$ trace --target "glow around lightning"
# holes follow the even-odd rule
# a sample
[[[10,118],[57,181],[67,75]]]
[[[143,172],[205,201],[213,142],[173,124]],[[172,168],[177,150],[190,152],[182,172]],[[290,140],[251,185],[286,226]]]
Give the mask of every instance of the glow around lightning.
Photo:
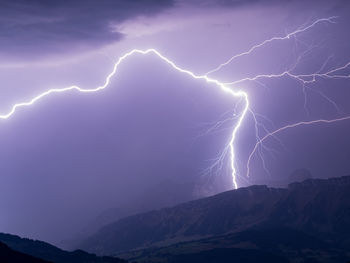
[[[305,91],[306,85],[314,83],[319,79],[350,79],[350,74],[340,73],[344,70],[350,68],[350,61],[341,66],[335,67],[325,72],[321,72],[329,60],[326,60],[318,72],[306,74],[294,74],[293,71],[297,64],[297,63],[290,69],[279,73],[265,74],[261,74],[249,77],[245,77],[234,81],[223,83],[227,86],[234,85],[241,85],[245,82],[252,81],[258,82],[262,79],[270,79],[288,77],[297,81],[302,85],[305,98],[305,102],[304,106],[306,110],[306,96]],[[269,174],[264,158],[259,150],[260,146],[266,148],[263,144],[268,138],[272,137],[281,142],[276,136],[278,133],[301,126],[321,124],[330,124],[342,121],[350,120],[350,116],[348,116],[332,119],[320,119],[308,121],[303,121],[283,126],[271,132],[263,125],[258,123],[255,113],[250,108],[249,110],[253,117],[255,124],[256,143],[249,155],[246,165],[246,178],[249,178],[250,174],[250,167],[253,156],[258,153],[261,159],[263,168]],[[226,61],[215,68],[207,72],[208,75],[217,72],[224,67],[228,65],[235,60],[243,56],[249,55],[258,49],[273,41],[287,40],[296,35],[304,32],[323,22],[324,23],[335,23],[336,16],[318,19],[309,25],[301,27],[296,30],[281,37],[273,37],[253,46],[246,51],[233,56]],[[335,107],[339,111],[337,104],[332,100],[319,91],[320,95]],[[258,126],[261,125],[266,134],[265,136],[260,137],[258,133]],[[218,163],[222,160],[222,156],[220,156]],[[300,60],[301,56],[297,59]]]
[[[9,112],[5,114],[0,114],[0,119],[7,119],[16,113],[19,108],[27,107],[33,105],[40,100],[52,94],[65,92],[72,91],[76,91],[84,93],[91,93],[100,91],[108,87],[110,83],[111,79],[117,72],[119,67],[125,59],[133,55],[139,54],[144,55],[152,53],[168,64],[174,69],[180,72],[190,76],[195,79],[199,80],[203,80],[210,84],[214,84],[224,92],[234,97],[243,98],[245,102],[244,108],[235,126],[232,131],[231,138],[229,143],[230,153],[230,160],[232,172],[232,177],[233,187],[236,188],[238,187],[236,178],[235,157],[234,144],[236,137],[236,135],[244,119],[249,108],[249,102],[247,93],[241,90],[235,91],[229,88],[219,81],[215,79],[211,78],[206,75],[198,75],[189,70],[183,69],[175,64],[175,63],[154,49],[150,49],[144,50],[135,49],[120,57],[114,65],[112,72],[107,76],[104,84],[94,89],[85,89],[75,85],[60,89],[50,89],[38,95],[29,101],[17,103],[13,106]]]
[[[321,23],[334,23],[335,17],[317,19],[307,26],[301,27],[294,31],[281,37],[273,37],[253,46],[246,51],[231,57],[225,62],[203,75],[196,74],[189,70],[177,66],[174,62],[163,55],[155,49],[149,49],[145,50],[135,49],[121,56],[114,65],[113,69],[106,78],[104,84],[93,89],[85,89],[75,85],[64,88],[60,88],[50,89],[38,95],[27,101],[21,102],[14,104],[10,111],[4,114],[0,114],[0,119],[8,119],[16,113],[21,108],[29,107],[45,97],[58,93],[63,93],[73,91],[84,93],[92,93],[100,91],[108,87],[113,76],[117,74],[119,68],[126,59],[134,55],[142,55],[153,54],[177,71],[187,75],[197,80],[202,80],[210,84],[213,84],[223,92],[234,98],[239,98],[244,100],[244,106],[237,118],[235,113],[232,119],[236,120],[234,127],[232,129],[230,140],[219,157],[217,162],[212,165],[210,169],[220,162],[220,168],[225,157],[228,152],[230,156],[230,166],[232,173],[232,184],[234,188],[238,188],[237,180],[236,155],[234,148],[237,135],[247,114],[251,113],[255,121],[256,137],[256,143],[249,156],[246,167],[246,176],[249,177],[251,161],[255,153],[259,152],[259,148],[268,138],[273,137],[278,133],[293,128],[306,125],[312,125],[324,123],[329,124],[340,121],[350,120],[350,116],[329,120],[323,119],[308,121],[304,121],[284,126],[271,132],[261,124],[258,125],[257,114],[250,109],[248,94],[241,89],[237,90],[233,85],[242,84],[247,81],[256,81],[267,78],[274,78],[289,77],[294,79],[299,82],[304,86],[308,84],[316,82],[318,78],[333,79],[350,79],[350,75],[338,73],[343,70],[350,68],[350,62],[322,73],[320,71],[308,74],[293,74],[293,69],[279,73],[256,75],[225,83],[208,76],[208,75],[216,72],[236,59],[250,54],[259,48],[268,44],[273,41],[287,40],[296,35],[306,31]],[[260,138],[257,129],[259,125],[262,126],[266,135]],[[262,160],[264,169],[267,171],[264,160],[260,155]],[[219,126],[220,124],[214,125]]]

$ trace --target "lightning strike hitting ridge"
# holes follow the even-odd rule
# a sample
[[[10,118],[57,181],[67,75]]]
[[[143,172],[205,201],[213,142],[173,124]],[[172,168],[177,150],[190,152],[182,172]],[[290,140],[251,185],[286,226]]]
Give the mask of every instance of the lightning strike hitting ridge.
[[[155,49],[149,49],[145,50],[135,49],[121,56],[114,65],[113,70],[107,76],[103,85],[93,89],[85,89],[75,85],[60,89],[50,89],[38,95],[30,100],[15,104],[8,113],[0,114],[0,119],[8,119],[17,112],[18,109],[33,105],[41,99],[52,94],[74,91],[85,93],[92,93],[100,91],[108,87],[112,78],[117,72],[120,65],[130,56],[139,54],[141,55],[154,54],[177,71],[185,74],[197,80],[203,80],[208,83],[216,85],[220,90],[235,98],[239,98],[244,100],[244,106],[242,111],[238,115],[234,112],[232,120],[236,120],[235,125],[232,129],[230,140],[217,160],[209,169],[210,170],[218,164],[220,168],[226,154],[230,153],[230,166],[232,174],[232,183],[234,188],[238,188],[237,181],[236,154],[234,148],[235,141],[239,130],[248,112],[252,114],[255,124],[256,143],[252,151],[249,156],[246,166],[246,177],[249,177],[251,159],[257,151],[263,163],[263,168],[267,171],[266,165],[258,146],[263,146],[263,142],[270,137],[275,137],[277,133],[300,126],[324,123],[332,123],[340,121],[349,120],[350,116],[330,120],[322,119],[310,121],[304,121],[284,126],[271,132],[263,125],[258,123],[257,116],[249,107],[249,103],[248,94],[242,90],[237,90],[227,86],[236,85],[248,81],[257,81],[264,78],[280,78],[286,76],[294,79],[304,85],[316,82],[317,78],[334,79],[350,79],[350,75],[342,74],[339,71],[350,68],[350,62],[340,67],[334,68],[323,73],[321,71],[325,65],[317,72],[309,74],[292,74],[293,69],[277,74],[262,74],[251,77],[247,77],[234,81],[225,83],[208,76],[210,74],[216,72],[236,59],[243,56],[248,55],[257,49],[273,41],[280,40],[286,40],[297,34],[304,32],[322,22],[333,23],[337,17],[333,16],[331,17],[318,19],[308,26],[302,27],[282,37],[273,37],[253,46],[245,52],[235,55],[209,72],[203,75],[196,74],[189,70],[177,66],[174,62],[163,55]],[[258,126],[262,127],[267,135],[260,137],[258,130]],[[214,127],[214,129],[222,124],[218,123]],[[327,98],[331,103],[331,100]]]
[[[271,79],[276,78],[289,77],[299,82],[302,86],[305,99],[304,107],[306,110],[306,95],[305,90],[307,84],[315,83],[319,79],[350,79],[350,74],[342,74],[338,72],[350,68],[350,62],[348,62],[342,66],[336,67],[322,73],[323,70],[329,59],[329,57],[317,72],[306,74],[296,74],[292,73],[302,56],[300,56],[296,64],[290,69],[278,74],[261,74],[251,77],[247,77],[229,82],[222,83],[227,86],[241,84],[248,81],[254,81],[264,86],[266,86],[258,81],[261,79]],[[350,116],[343,117],[329,120],[321,119],[310,121],[304,121],[284,126],[270,133],[263,124],[258,123],[255,113],[250,108],[249,110],[253,117],[255,125],[255,131],[256,143],[248,158],[246,165],[246,178],[249,178],[250,170],[250,165],[253,155],[257,152],[262,162],[263,169],[269,174],[266,164],[259,147],[268,148],[262,144],[268,137],[273,137],[282,144],[280,140],[275,135],[282,131],[304,125],[309,125],[323,123],[332,123],[340,121],[344,121],[350,119]],[[316,25],[322,22],[335,23],[336,16],[318,19],[308,26],[302,27],[282,37],[273,37],[253,46],[248,50],[242,53],[233,56],[225,62],[205,74],[209,75],[218,71],[240,57],[250,54],[257,49],[267,44],[276,40],[286,40],[295,35],[306,31],[312,28]],[[325,95],[320,91],[317,91],[322,97],[330,103],[340,112],[340,111],[336,103]],[[262,126],[263,130],[267,133],[265,136],[261,138],[258,131],[258,126]],[[216,165],[220,165],[224,157],[225,151],[217,160]],[[305,53],[309,51],[308,49]]]
[[[234,97],[244,98],[245,104],[244,108],[232,132],[231,137],[229,144],[230,152],[230,157],[232,173],[232,180],[234,188],[238,187],[236,179],[235,157],[234,144],[236,137],[236,135],[247,112],[249,107],[249,102],[247,93],[241,90],[235,91],[227,87],[219,81],[211,78],[206,75],[198,75],[188,70],[183,69],[178,66],[172,61],[164,56],[155,49],[151,49],[143,50],[135,49],[120,57],[115,64],[111,73],[107,76],[104,84],[94,89],[84,89],[74,85],[65,88],[59,89],[51,89],[40,94],[27,102],[23,102],[15,104],[9,112],[5,114],[0,114],[0,119],[7,119],[11,117],[19,108],[34,105],[38,101],[43,98],[51,94],[58,93],[66,92],[75,90],[79,92],[88,93],[96,92],[107,88],[110,83],[111,78],[115,75],[119,67],[124,60],[133,55],[138,54],[147,55],[145,54],[153,53],[176,70],[180,72],[188,75],[195,79],[199,80],[203,80],[209,83],[215,84],[218,87],[224,92],[229,94]]]

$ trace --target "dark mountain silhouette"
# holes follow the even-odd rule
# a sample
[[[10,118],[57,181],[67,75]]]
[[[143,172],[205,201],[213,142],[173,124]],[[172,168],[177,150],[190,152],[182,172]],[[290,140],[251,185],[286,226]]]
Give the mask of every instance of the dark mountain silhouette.
[[[97,257],[96,255],[87,253],[81,250],[77,250],[72,252],[65,251],[47,243],[40,241],[23,238],[13,235],[0,233],[0,241],[2,245],[0,253],[0,258],[3,256],[12,257],[12,255],[15,260],[15,257],[22,258],[21,260],[15,261],[17,260],[7,261],[12,263],[17,262],[35,262],[42,263],[46,262],[63,263],[126,263],[128,261],[113,257]],[[4,261],[0,260],[0,262],[8,262]]]
[[[275,227],[277,228],[256,229],[252,229],[236,233],[187,242],[178,243],[167,247],[138,250],[120,254],[119,256],[141,263],[152,262],[166,263],[173,262],[205,262],[209,263],[222,262],[277,262],[281,263],[286,262],[345,262],[349,257],[346,250],[335,246],[330,243],[314,237],[303,232],[294,229],[283,227]]]
[[[137,249],[144,249],[158,247],[165,247],[176,243],[189,241],[202,243],[203,239],[231,234],[246,233],[252,233],[246,231],[262,231],[260,236],[269,236],[271,232],[278,234],[279,229],[289,229],[290,231],[284,232],[287,240],[293,238],[297,243],[305,239],[310,241],[301,248],[290,247],[296,251],[303,249],[310,250],[311,243],[315,242],[320,245],[313,249],[329,254],[330,258],[334,255],[326,247],[337,249],[346,258],[345,251],[350,251],[350,201],[348,197],[350,190],[350,176],[328,179],[310,179],[302,182],[290,184],[287,189],[277,189],[264,186],[254,186],[226,192],[210,197],[172,207],[124,218],[106,226],[81,244],[82,248],[98,254],[109,255]],[[266,252],[266,248],[255,244],[255,248],[261,252]],[[254,243],[254,235],[250,235],[251,239],[245,242]],[[285,255],[283,250],[270,252]],[[211,244],[209,249],[218,249],[223,247],[216,247]],[[279,240],[275,234],[273,242]]]
[[[233,230],[239,231],[254,225],[259,222],[264,220],[265,215],[271,213],[274,206],[279,199],[283,190],[277,189],[270,189],[265,186],[255,186],[251,187],[227,192],[211,197],[193,201],[170,208],[162,209],[121,219],[114,223],[103,228],[95,235],[84,242],[81,247],[99,254],[103,254],[107,255],[122,251],[149,246],[160,242],[173,243],[191,239],[223,234]]]
[[[28,255],[14,250],[10,248],[6,245],[4,243],[0,242],[0,262],[5,263],[14,263],[18,262],[21,263],[49,263],[49,261],[47,261]]]

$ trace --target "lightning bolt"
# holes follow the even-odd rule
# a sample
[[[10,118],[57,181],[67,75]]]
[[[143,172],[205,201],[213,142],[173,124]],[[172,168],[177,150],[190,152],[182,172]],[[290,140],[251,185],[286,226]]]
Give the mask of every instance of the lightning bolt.
[[[258,123],[258,118],[263,117],[251,111],[249,103],[248,95],[244,90],[230,87],[234,85],[240,84],[246,81],[254,81],[264,86],[264,84],[259,82],[260,79],[269,78],[280,78],[286,76],[294,79],[304,85],[316,82],[318,78],[335,79],[339,79],[350,78],[350,75],[342,74],[339,72],[350,67],[350,62],[340,67],[332,69],[323,73],[320,72],[325,67],[325,63],[318,72],[307,74],[296,74],[292,73],[295,66],[291,69],[277,74],[262,74],[251,77],[247,77],[230,82],[221,82],[209,76],[209,75],[218,71],[236,59],[250,54],[256,50],[274,41],[286,40],[296,35],[306,31],[323,22],[330,23],[335,23],[336,16],[331,17],[318,19],[309,25],[301,27],[294,31],[281,37],[273,37],[253,46],[245,52],[235,55],[230,58],[225,62],[203,75],[199,75],[189,70],[180,67],[171,60],[163,55],[155,49],[139,50],[141,49],[134,49],[120,57],[114,65],[113,69],[107,76],[103,85],[99,86],[94,89],[85,89],[75,85],[64,88],[50,89],[34,97],[30,100],[14,104],[10,111],[4,114],[0,114],[0,119],[8,119],[16,113],[18,109],[31,106],[47,96],[59,93],[74,91],[85,93],[93,93],[103,90],[109,86],[111,79],[118,71],[118,69],[127,58],[134,55],[142,55],[153,54],[177,71],[193,78],[197,80],[201,80],[214,85],[221,90],[234,98],[238,98],[244,101],[244,106],[240,113],[236,115],[236,109],[234,112],[233,117],[224,121],[230,120],[235,120],[235,124],[232,129],[230,139],[227,145],[218,159],[209,169],[213,169],[218,162],[221,166],[225,157],[229,152],[230,158],[230,164],[232,179],[232,184],[234,188],[238,188],[237,180],[236,155],[234,146],[238,132],[248,112],[252,113],[255,124],[256,136],[257,141],[247,161],[247,171],[246,176],[249,177],[251,160],[257,151],[263,162],[263,168],[267,171],[265,163],[259,150],[259,146],[263,146],[263,142],[271,137],[275,137],[276,134],[285,130],[305,125],[310,125],[322,123],[333,123],[335,122],[349,120],[350,116],[330,120],[322,119],[310,121],[305,121],[287,125],[271,132],[263,125]],[[262,127],[267,135],[260,137],[257,127]],[[217,123],[214,129],[222,124]],[[331,103],[331,100],[327,98]]]
[[[103,85],[98,87],[94,89],[85,89],[75,85],[60,89],[50,89],[40,94],[28,101],[15,104],[8,113],[0,114],[0,119],[9,119],[13,115],[14,115],[19,108],[27,107],[33,105],[40,100],[52,94],[67,92],[72,91],[76,91],[84,93],[92,93],[100,91],[108,87],[110,83],[112,77],[116,74],[119,67],[127,58],[133,55],[139,54],[144,55],[150,54],[154,54],[177,71],[188,75],[194,79],[206,81],[207,83],[214,84],[222,91],[230,95],[235,98],[243,98],[245,102],[245,106],[238,119],[236,125],[233,129],[231,134],[231,138],[229,143],[230,155],[230,160],[232,172],[232,181],[234,189],[238,188],[236,178],[235,157],[234,144],[236,137],[238,131],[244,119],[249,108],[249,102],[247,93],[241,90],[236,91],[226,86],[218,80],[211,78],[206,75],[198,75],[189,70],[184,69],[178,66],[172,61],[163,55],[155,49],[149,49],[145,50],[135,49],[120,57],[114,65],[113,69],[106,79]]]
[[[296,80],[303,84],[308,84],[313,83],[317,81],[317,78],[330,79],[348,79],[350,78],[350,74],[337,74],[335,73],[345,69],[350,68],[350,62],[349,62],[344,65],[336,68],[335,68],[324,73],[320,73],[300,74],[294,74],[289,71],[285,71],[281,73],[277,74],[260,74],[253,77],[248,77],[234,81],[230,82],[225,82],[224,85],[236,85],[243,82],[248,81],[255,81],[260,79],[269,78],[271,79],[276,78],[280,78],[286,76]]]
[[[236,85],[249,81],[253,81],[265,87],[265,84],[261,83],[259,79],[270,79],[288,77],[297,81],[302,85],[304,96],[304,107],[307,113],[306,102],[307,104],[306,91],[307,85],[314,83],[319,79],[350,79],[350,74],[343,74],[340,72],[349,68],[350,68],[350,61],[341,66],[333,68],[327,71],[322,73],[326,65],[331,57],[328,57],[321,67],[317,72],[306,74],[294,74],[293,71],[297,66],[302,57],[303,56],[299,56],[296,63],[290,69],[277,74],[261,74],[251,77],[247,77],[229,82],[222,83],[227,86]],[[259,123],[254,112],[248,109],[254,118],[256,143],[248,158],[246,165],[246,178],[249,178],[250,170],[250,164],[254,154],[258,153],[259,156],[262,162],[263,169],[269,174],[266,164],[259,146],[263,147],[264,149],[268,148],[262,143],[267,139],[271,137],[275,138],[279,142],[283,145],[281,141],[275,136],[278,133],[295,127],[325,123],[329,124],[350,119],[350,116],[343,117],[329,120],[325,119],[321,119],[309,121],[302,121],[284,126],[271,132],[263,125]],[[233,56],[223,63],[205,74],[208,75],[217,72],[238,58],[249,55],[256,50],[274,41],[286,40],[310,29],[321,23],[335,23],[336,16],[318,19],[309,25],[300,28],[282,37],[273,37],[253,46],[246,51]],[[329,98],[320,91],[316,90],[321,96],[335,107],[338,112],[340,111],[335,101]],[[212,169],[216,165],[221,168],[226,150],[217,159],[215,164],[209,168]],[[261,125],[266,134],[264,137],[260,137],[258,130]],[[307,54],[310,50],[310,48],[303,53]],[[273,149],[268,149],[270,151]]]

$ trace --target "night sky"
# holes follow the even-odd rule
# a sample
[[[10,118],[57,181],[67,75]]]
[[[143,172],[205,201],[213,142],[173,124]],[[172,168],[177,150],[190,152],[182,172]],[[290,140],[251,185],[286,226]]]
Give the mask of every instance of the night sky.
[[[232,130],[237,124],[237,118],[242,112],[244,102],[227,94],[215,86],[177,71],[153,54],[131,56],[119,67],[107,89],[94,93],[82,93],[71,91],[48,96],[31,106],[18,109],[9,119],[0,119],[0,231],[57,243],[68,238],[106,209],[134,202],[154,189],[163,185],[194,185],[191,193],[194,198],[233,189],[229,153],[222,157],[222,162],[216,162],[231,139]],[[224,0],[218,1],[176,0],[98,0],[47,1],[41,0],[0,0],[0,114],[6,114],[17,103],[29,100],[47,90],[77,85],[85,89],[93,89],[103,84],[118,58],[133,49],[155,49],[181,67],[199,75],[205,74],[229,59],[268,39],[280,37],[311,24],[318,19],[333,17],[287,39],[272,41],[243,56],[239,57],[209,76],[222,82],[231,82],[260,75],[277,75],[287,71],[295,75],[322,74],[350,63],[350,1],[324,1]],[[331,73],[335,77],[316,77],[315,81],[304,85],[299,81],[287,75],[270,78],[263,77],[253,81],[242,81],[229,87],[235,90],[244,90],[249,96],[250,109],[243,121],[234,144],[238,187],[267,182],[285,180],[295,169],[308,169],[315,178],[326,178],[350,174],[350,120],[324,124],[307,125],[285,130],[266,140],[251,160],[249,178],[246,167],[248,158],[258,138],[288,124],[321,119],[330,120],[350,116],[350,66]],[[188,187],[177,191],[187,195]]]

